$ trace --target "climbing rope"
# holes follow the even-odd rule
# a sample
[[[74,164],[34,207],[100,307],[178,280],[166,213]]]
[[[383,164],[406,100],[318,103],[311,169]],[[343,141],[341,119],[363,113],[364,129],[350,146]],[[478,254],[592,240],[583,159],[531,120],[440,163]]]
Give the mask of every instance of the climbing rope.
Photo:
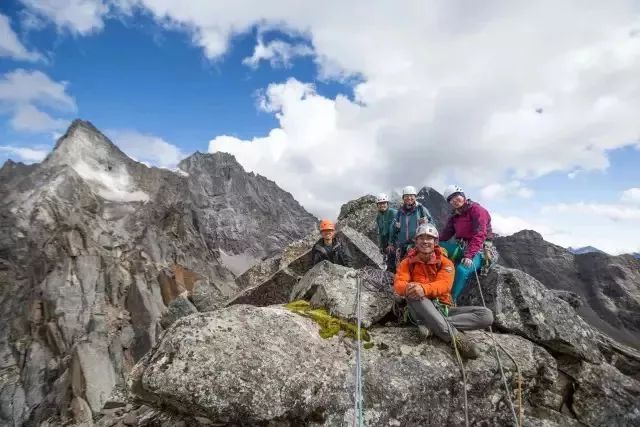
[[[522,405],[521,372],[519,366],[515,360],[495,339],[491,326],[489,326],[490,337],[493,343],[493,347],[501,376],[506,393],[509,405],[516,427],[523,425]],[[499,346],[509,357],[513,362],[515,364],[518,376],[519,417],[516,413],[511,396],[511,391],[508,384],[498,350]],[[485,302],[482,289],[477,270],[474,270],[475,276],[477,282],[481,300],[483,307],[487,309]]]
[[[362,318],[361,313],[361,295],[362,279],[356,276],[356,292],[355,311],[357,320],[356,341],[356,356],[355,369],[354,414],[353,427],[363,427],[363,403],[362,380],[362,357],[361,322]]]
[[[443,316],[448,325],[448,329],[451,339],[458,364],[461,372],[463,383],[464,412],[465,418],[465,427],[469,427],[468,401],[467,392],[467,384],[466,373],[463,362],[458,349],[454,334],[453,333],[453,328],[446,316]]]
[[[365,268],[358,270],[358,276],[361,286],[365,289],[371,292],[379,292],[394,302],[393,307],[394,315],[399,318],[403,318],[412,324],[418,327],[418,322],[413,319],[407,306],[404,311],[401,311],[397,304],[395,294],[386,271],[372,268]],[[464,409],[465,417],[465,426],[469,426],[468,404],[466,371],[453,334],[453,328],[446,317],[443,312],[443,316],[447,322],[450,335],[456,357],[461,373],[463,384]],[[359,294],[357,293],[356,303],[359,304]],[[358,373],[355,377],[358,378]]]

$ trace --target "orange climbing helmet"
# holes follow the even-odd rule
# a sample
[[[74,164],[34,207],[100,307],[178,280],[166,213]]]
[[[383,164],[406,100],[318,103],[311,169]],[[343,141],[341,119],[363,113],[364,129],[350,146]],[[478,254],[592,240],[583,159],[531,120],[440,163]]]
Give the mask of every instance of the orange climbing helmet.
[[[335,228],[334,224],[331,220],[325,219],[324,219],[320,221],[319,227],[320,231],[331,230],[335,230]]]

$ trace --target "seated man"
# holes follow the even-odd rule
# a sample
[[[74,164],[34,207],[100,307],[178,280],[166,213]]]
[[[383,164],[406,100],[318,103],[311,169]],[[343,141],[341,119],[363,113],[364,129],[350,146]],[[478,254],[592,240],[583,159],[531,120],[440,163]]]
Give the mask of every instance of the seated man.
[[[320,221],[320,231],[322,238],[318,240],[312,249],[312,265],[315,265],[324,260],[328,260],[333,263],[348,267],[352,267],[351,257],[348,251],[335,237],[335,227],[332,221],[325,219]]]
[[[451,343],[453,339],[462,357],[466,359],[474,359],[478,357],[478,352],[474,344],[463,334],[458,331],[484,329],[493,323],[493,314],[488,308],[471,306],[465,307],[449,307],[451,303],[451,289],[454,278],[454,263],[443,255],[438,244],[438,231],[432,224],[423,224],[418,227],[415,238],[415,247],[408,252],[406,257],[398,266],[394,281],[394,290],[396,294],[405,297],[411,314],[417,321],[421,328],[425,327],[445,342]]]

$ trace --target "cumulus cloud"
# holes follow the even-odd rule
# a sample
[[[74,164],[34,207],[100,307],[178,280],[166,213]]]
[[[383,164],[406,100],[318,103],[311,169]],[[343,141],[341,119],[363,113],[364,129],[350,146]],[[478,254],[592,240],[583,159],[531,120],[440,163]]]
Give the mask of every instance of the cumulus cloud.
[[[508,197],[531,198],[534,194],[532,190],[526,187],[519,181],[513,181],[504,184],[500,183],[494,183],[484,187],[480,191],[480,197],[484,200],[488,200],[503,199]]]
[[[622,194],[621,201],[625,203],[640,204],[640,188],[635,187],[625,190]]]
[[[35,15],[49,20],[55,24],[58,29],[63,30],[67,30],[75,34],[84,35],[98,31],[102,29],[104,25],[103,18],[109,11],[108,2],[100,0],[20,0],[22,4],[26,7],[28,11]]]
[[[544,207],[543,212],[555,212],[567,214],[591,214],[609,219],[615,221],[626,221],[640,223],[640,207],[630,206],[622,204],[614,204],[592,203],[581,202],[577,203],[561,203]]]
[[[558,231],[544,224],[533,222],[517,216],[505,216],[493,213],[492,218],[492,228],[495,233],[502,236],[507,236],[522,230],[534,230],[547,237],[548,238],[558,234]]]
[[[175,168],[178,162],[188,156],[176,146],[157,136],[143,133],[133,130],[112,130],[106,132],[116,145],[132,158],[145,164],[166,168]]]
[[[9,19],[7,16],[0,14],[0,57],[7,57],[18,60],[31,61],[36,61],[44,59],[39,53],[30,51],[21,43],[16,34],[11,27]]]
[[[270,141],[315,165],[317,152],[297,149],[310,146],[300,138],[322,139],[301,130],[301,123],[310,124],[323,135],[338,133],[342,139],[339,152],[357,153],[367,158],[372,151],[378,155],[373,163],[352,162],[343,155],[334,160],[345,185],[355,194],[361,175],[376,177],[370,186],[385,188],[443,180],[460,182],[466,187],[482,188],[505,179],[522,181],[556,171],[605,169],[608,165],[607,151],[637,142],[640,126],[635,113],[640,107],[640,84],[636,77],[640,69],[640,44],[633,30],[639,28],[638,12],[631,1],[615,2],[604,7],[598,2],[532,2],[517,7],[499,2],[486,2],[482,8],[461,8],[454,2],[410,2],[400,9],[395,4],[375,3],[364,9],[360,5],[329,2],[311,5],[288,1],[247,2],[231,10],[216,2],[182,4],[153,0],[141,0],[137,3],[163,24],[189,31],[206,56],[217,59],[227,51],[231,37],[257,26],[275,28],[286,33],[307,36],[323,79],[359,76],[354,103],[344,98],[326,99],[317,94],[310,95],[315,103],[333,106],[332,120],[326,121],[325,109],[316,110],[323,116],[309,117],[294,109],[307,107],[312,103],[290,98],[274,111],[282,125],[256,140],[257,157],[270,155]],[[332,188],[318,183],[307,186],[320,189],[312,194],[294,193],[300,199],[312,198],[322,204],[335,205],[339,200]],[[279,173],[270,176],[291,191],[292,183]],[[236,141],[237,149],[231,147],[228,139],[226,150],[241,152],[246,141]],[[257,172],[268,174],[272,168],[265,163]],[[543,25],[545,32],[526,30]],[[358,31],[354,34],[353,23],[358,21]],[[322,174],[308,179],[325,179]],[[318,129],[321,122],[330,127]],[[342,163],[353,163],[351,170]]]
[[[291,44],[281,40],[274,40],[265,44],[260,36],[254,49],[252,56],[245,58],[242,63],[254,69],[259,66],[260,61],[268,61],[272,67],[290,67],[292,59],[296,57],[309,56],[313,54],[313,50],[310,46],[303,44]]]
[[[42,110],[41,107],[60,112],[76,112],[76,105],[74,100],[67,92],[67,83],[53,81],[45,74],[39,71],[30,71],[22,69],[17,69],[6,73],[0,80],[0,113],[9,113],[11,117],[10,122],[12,127],[19,131],[40,132],[51,131],[64,128],[68,124],[68,120],[53,117],[48,113]]]
[[[29,147],[0,145],[0,152],[8,155],[9,157],[16,156],[18,160],[27,163],[41,162],[46,156],[48,154],[48,150],[31,148]]]

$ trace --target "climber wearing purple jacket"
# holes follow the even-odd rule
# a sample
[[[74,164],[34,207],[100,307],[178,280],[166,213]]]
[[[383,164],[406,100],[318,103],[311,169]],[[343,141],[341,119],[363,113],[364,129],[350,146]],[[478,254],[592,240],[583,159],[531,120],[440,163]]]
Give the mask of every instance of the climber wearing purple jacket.
[[[455,210],[449,218],[445,227],[440,233],[440,246],[446,249],[448,253],[448,257],[456,263],[456,271],[451,293],[454,303],[463,290],[470,276],[482,266],[483,258],[483,248],[485,240],[492,238],[491,219],[489,212],[479,204],[467,198],[462,188],[453,185],[446,188],[444,194],[448,202]],[[447,242],[454,236],[456,241]]]

